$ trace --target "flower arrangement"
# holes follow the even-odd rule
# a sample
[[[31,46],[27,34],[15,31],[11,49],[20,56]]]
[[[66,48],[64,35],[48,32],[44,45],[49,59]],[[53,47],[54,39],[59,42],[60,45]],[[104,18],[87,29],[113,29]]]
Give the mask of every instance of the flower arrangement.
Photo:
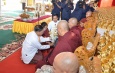
[[[58,37],[57,34],[58,36],[57,31],[57,30],[56,25],[55,28],[54,26],[50,32],[50,36],[52,40],[52,42],[55,42]]]
[[[24,13],[19,16],[23,19],[27,18],[25,19],[27,19],[31,16],[25,13]]]

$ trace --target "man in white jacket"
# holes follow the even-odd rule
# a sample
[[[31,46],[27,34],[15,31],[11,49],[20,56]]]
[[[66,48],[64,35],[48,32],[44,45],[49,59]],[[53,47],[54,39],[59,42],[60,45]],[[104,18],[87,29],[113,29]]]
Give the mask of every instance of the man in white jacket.
[[[22,50],[22,59],[25,64],[34,63],[38,63],[36,62],[40,59],[37,59],[40,57],[41,60],[42,58],[40,55],[39,57],[40,53],[37,51],[41,50],[48,49],[50,48],[50,46],[54,45],[50,43],[49,45],[41,45],[41,42],[51,41],[50,40],[49,36],[48,38],[43,38],[41,35],[44,33],[43,28],[42,26],[38,25],[37,24],[34,28],[34,31],[31,32],[27,34],[25,39],[23,43]]]

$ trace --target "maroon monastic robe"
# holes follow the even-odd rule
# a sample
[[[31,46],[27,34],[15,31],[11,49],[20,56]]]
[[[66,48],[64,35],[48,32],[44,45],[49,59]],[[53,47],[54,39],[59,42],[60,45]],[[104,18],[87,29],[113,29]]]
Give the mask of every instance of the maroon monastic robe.
[[[48,28],[44,31],[43,36],[44,37],[49,37],[50,36]]]
[[[83,28],[79,26],[75,26],[71,28],[70,31],[74,33],[78,38],[77,41],[79,46],[78,47],[82,45],[82,40],[81,33],[83,29]]]
[[[78,26],[75,26],[70,29],[70,31],[71,31],[80,36],[81,36],[81,33],[84,28],[85,27],[81,27],[79,23]],[[80,35],[79,33],[80,31]]]
[[[80,30],[80,34],[84,28],[85,27],[81,27],[79,24],[78,29]]]
[[[80,41],[81,41],[81,38],[79,34],[78,35],[70,31],[65,34],[64,36],[60,36],[60,38],[58,39],[58,42],[52,53],[51,53],[51,55],[48,57],[48,61],[50,64],[53,65],[53,62],[56,55],[62,52],[74,52],[75,50],[78,47],[81,45],[81,42]],[[79,41],[80,40],[80,41]]]
[[[79,21],[83,23],[87,22],[87,20],[88,19],[84,18]]]
[[[47,56],[47,59],[42,60],[44,61],[39,61],[37,65],[37,68],[39,68],[45,64],[48,64],[53,65],[53,62],[56,55],[62,52],[74,52],[77,47],[81,46],[82,42],[81,44],[81,37],[80,32],[76,30],[74,29],[71,30],[64,35],[65,36],[60,36],[58,39],[57,45],[56,46],[50,54],[50,55]],[[75,32],[77,31],[77,33]],[[47,62],[46,63],[46,61],[47,61]]]

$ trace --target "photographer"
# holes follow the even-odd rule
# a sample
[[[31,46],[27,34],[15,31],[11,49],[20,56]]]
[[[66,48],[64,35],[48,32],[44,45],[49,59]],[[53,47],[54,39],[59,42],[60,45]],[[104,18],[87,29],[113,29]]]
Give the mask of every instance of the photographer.
[[[72,17],[78,18],[77,19],[79,22],[81,20],[83,16],[82,15],[84,14],[85,10],[85,3],[82,1],[78,1],[76,5],[76,7],[72,13],[71,16]]]
[[[62,20],[64,20],[68,21],[71,15],[71,10],[75,9],[74,8],[73,4],[73,0],[67,0],[63,3],[61,4],[63,5],[61,5],[63,9],[62,14]]]
[[[61,7],[61,2],[58,0],[52,0],[53,6],[52,15],[57,14],[58,16],[58,21],[60,19],[60,15]]]

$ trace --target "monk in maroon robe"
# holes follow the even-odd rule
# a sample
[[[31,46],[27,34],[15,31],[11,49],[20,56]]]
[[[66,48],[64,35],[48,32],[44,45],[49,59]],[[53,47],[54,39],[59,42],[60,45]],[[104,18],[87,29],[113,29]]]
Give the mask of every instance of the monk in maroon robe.
[[[80,27],[76,18],[70,18],[68,22],[69,27],[71,32],[73,32],[78,36],[79,36],[80,39],[81,39],[81,32],[83,29],[84,28]],[[78,40],[80,41],[81,43],[81,40]]]
[[[78,44],[77,45],[81,46],[82,45],[81,34],[82,28],[78,26],[78,22],[76,18],[70,18],[68,22],[69,28],[71,32],[72,32],[77,36],[78,40],[77,39]]]
[[[37,67],[39,67],[39,69],[42,65],[46,64],[48,64],[52,65],[55,57],[56,55],[62,52],[74,52],[77,47],[81,46],[80,42],[78,41],[80,40],[79,35],[78,35],[73,32],[69,31],[69,27],[67,21],[63,20],[62,21],[61,20],[57,26],[58,30],[58,33],[60,37],[58,39],[57,45],[56,46],[53,50],[48,56],[46,60],[45,58],[45,61],[39,61]]]
[[[45,37],[49,37],[50,36],[47,23],[46,22],[42,22],[41,25],[44,29],[44,32],[42,36]]]
[[[86,18],[83,18],[83,20],[82,18],[78,24],[78,27],[81,32],[84,28],[84,23],[87,22]]]
[[[50,36],[48,28],[44,31],[43,36],[44,37],[50,37]]]
[[[87,18],[92,16],[92,11],[87,11],[86,14],[86,18],[82,18],[80,21],[84,22],[83,23],[87,22]]]

